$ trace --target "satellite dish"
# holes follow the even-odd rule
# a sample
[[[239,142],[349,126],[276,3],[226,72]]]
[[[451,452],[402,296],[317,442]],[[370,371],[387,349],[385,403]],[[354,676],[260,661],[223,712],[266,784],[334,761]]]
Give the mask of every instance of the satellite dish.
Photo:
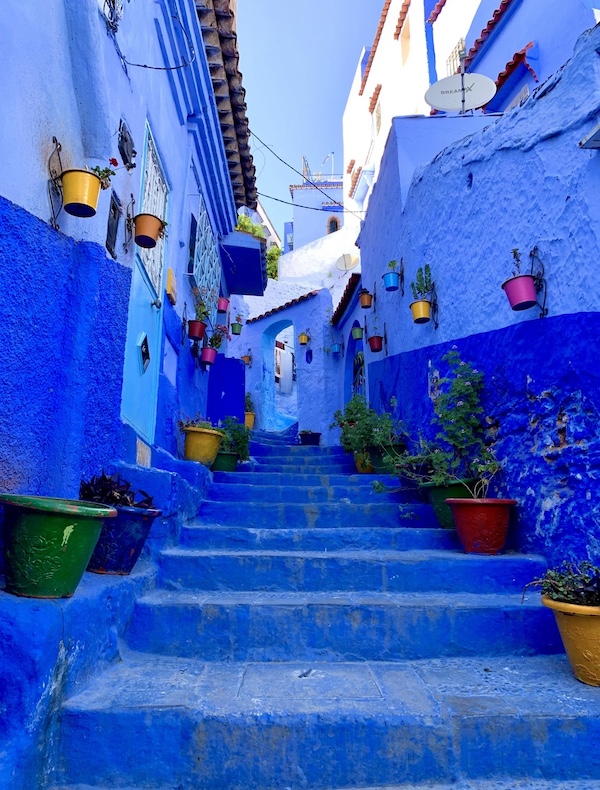
[[[464,111],[482,107],[490,101],[496,93],[496,85],[493,80],[483,75],[469,72],[462,74],[458,74],[442,79],[430,86],[425,95],[425,101],[433,108],[445,111]]]
[[[343,271],[349,271],[354,268],[359,264],[359,260],[358,256],[347,253],[341,256],[336,262],[336,268]]]

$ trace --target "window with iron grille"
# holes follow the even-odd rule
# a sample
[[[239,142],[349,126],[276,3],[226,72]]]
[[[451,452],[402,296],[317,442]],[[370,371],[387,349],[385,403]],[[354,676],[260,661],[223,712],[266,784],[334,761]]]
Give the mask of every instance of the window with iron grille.
[[[447,75],[450,76],[459,72],[460,70],[461,58],[461,54],[466,52],[465,38],[461,38],[455,46],[446,62],[447,70]]]
[[[167,203],[169,190],[156,146],[149,128],[147,128],[146,147],[144,160],[143,193],[141,208],[139,213],[148,213],[166,221],[167,211]],[[160,292],[163,264],[165,241],[165,236],[159,236],[155,247],[150,249],[138,247],[138,254],[152,286],[158,296]]]
[[[202,196],[200,194],[197,220],[192,214],[190,238],[190,255],[188,267],[188,272],[192,286],[198,289],[201,298],[210,310],[210,322],[216,324],[216,304],[220,289],[221,267],[216,241]]]

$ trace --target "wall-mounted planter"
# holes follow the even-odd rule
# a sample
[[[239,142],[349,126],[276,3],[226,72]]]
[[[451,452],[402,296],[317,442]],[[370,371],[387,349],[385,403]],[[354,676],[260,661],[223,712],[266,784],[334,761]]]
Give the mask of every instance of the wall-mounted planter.
[[[161,511],[154,508],[124,507],[118,506],[116,518],[105,521],[97,544],[87,567],[88,571],[103,574],[128,575],[135,565],[140,555],[154,520],[161,515]]]
[[[308,344],[309,340],[309,336],[308,334],[303,332],[298,335],[298,338],[299,344],[303,346]]]
[[[382,277],[386,291],[393,291],[398,290],[399,286],[399,273],[395,271],[390,271],[383,275]]]
[[[363,335],[363,331],[362,327],[352,327],[352,336],[354,340],[358,340],[362,339]]]
[[[217,312],[222,313],[226,313],[229,307],[229,299],[224,297],[219,297],[217,303]]]
[[[242,331],[243,327],[242,323],[235,322],[231,324],[231,329],[232,335],[240,335]]]
[[[255,413],[246,411],[245,414],[245,427],[249,428],[251,431],[254,427],[255,421]]]
[[[201,362],[207,365],[213,364],[216,358],[217,354],[217,349],[208,346],[201,349]]]
[[[183,429],[185,435],[184,454],[185,459],[196,461],[208,466],[212,465],[219,450],[223,434],[219,431],[209,428],[195,427],[191,426]]]
[[[61,176],[63,191],[64,210],[71,215],[86,218],[93,217],[96,213],[101,185],[101,180],[97,175],[89,171],[75,169],[64,171]]]
[[[202,340],[206,332],[207,324],[201,321],[195,320],[189,320],[188,323],[188,336],[195,340]]]
[[[245,365],[250,365],[252,358],[250,355],[243,355],[239,358],[244,362]]]
[[[359,299],[361,308],[366,309],[370,308],[372,306],[373,296],[367,289],[361,289],[359,293]]]
[[[331,350],[332,354],[340,354],[342,350],[342,347],[340,343],[333,343],[331,347]]]
[[[383,343],[383,336],[375,335],[369,337],[368,340],[371,352],[378,352],[382,351]]]
[[[154,215],[145,213],[134,216],[134,231],[135,243],[141,247],[150,249],[155,247],[160,234],[163,228],[163,221]]]
[[[410,304],[410,307],[414,323],[421,324],[429,322],[431,315],[431,302],[428,300],[421,299],[423,300],[418,300]]]
[[[537,304],[537,295],[534,276],[529,274],[518,275],[507,280],[501,286],[504,290],[508,298],[511,307],[513,311],[520,311],[529,309]]]
[[[56,498],[6,494],[0,494],[0,503],[4,508],[4,546],[6,591],[15,595],[37,598],[59,598],[72,596],[83,575],[98,540],[104,518],[114,518],[118,514],[114,507],[95,503]]]

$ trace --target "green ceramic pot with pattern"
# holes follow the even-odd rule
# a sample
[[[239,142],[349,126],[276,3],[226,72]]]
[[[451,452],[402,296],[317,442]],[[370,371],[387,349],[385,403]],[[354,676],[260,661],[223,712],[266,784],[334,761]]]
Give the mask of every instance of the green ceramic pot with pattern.
[[[59,598],[72,596],[83,574],[95,548],[105,518],[111,518],[117,515],[116,508],[96,503],[56,498],[7,494],[0,494],[0,504],[4,512],[3,526],[6,591],[15,595],[37,598]]]

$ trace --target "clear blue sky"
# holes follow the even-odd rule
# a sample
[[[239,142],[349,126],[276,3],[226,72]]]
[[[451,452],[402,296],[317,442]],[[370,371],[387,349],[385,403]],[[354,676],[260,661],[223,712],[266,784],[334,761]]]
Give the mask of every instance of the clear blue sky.
[[[342,117],[356,67],[363,47],[372,45],[384,0],[238,0],[237,28],[240,63],[248,108],[247,113],[251,129],[283,159],[301,171],[301,156],[306,155],[312,171],[331,173],[331,159],[323,166],[324,157],[334,151],[335,173],[341,173],[343,165],[342,132]],[[260,192],[290,201],[289,185],[300,182],[301,178],[281,163],[255,139],[250,140],[257,173],[257,185]],[[292,207],[261,197],[261,201],[279,234],[283,235],[283,223],[292,219]]]

